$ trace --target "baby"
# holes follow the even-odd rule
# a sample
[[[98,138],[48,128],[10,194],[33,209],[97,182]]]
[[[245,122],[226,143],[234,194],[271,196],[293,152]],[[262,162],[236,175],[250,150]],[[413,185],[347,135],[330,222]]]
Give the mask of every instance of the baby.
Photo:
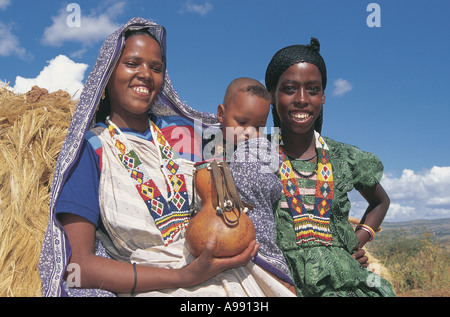
[[[217,116],[219,121],[222,125],[223,140],[233,144],[235,149],[240,142],[253,138],[259,137],[266,125],[267,119],[270,109],[271,99],[271,95],[261,83],[251,78],[238,78],[231,82],[226,91],[223,103],[218,106],[217,111]]]
[[[256,232],[256,239],[260,246],[258,253],[254,259],[255,263],[286,284],[288,288],[293,289],[289,269],[282,253],[275,243],[275,221],[272,209],[272,205],[279,199],[282,191],[282,185],[277,175],[278,170],[282,161],[278,152],[264,135],[264,129],[270,109],[271,101],[271,95],[260,82],[250,78],[238,78],[231,82],[227,89],[223,103],[217,107],[217,117],[222,125],[223,143],[227,145],[227,153],[231,147],[233,155],[229,156],[222,155],[228,162],[235,181],[238,192],[243,201],[254,207],[247,214],[254,224]],[[220,150],[220,146],[215,149]]]
[[[203,155],[204,159],[223,158],[230,160],[238,144],[243,141],[260,136],[263,132],[270,109],[271,100],[271,96],[264,86],[259,82],[250,78],[237,78],[230,83],[226,91],[223,103],[218,105],[217,110],[217,115],[218,119],[221,124],[221,128],[218,133],[217,130],[205,132],[204,139]]]

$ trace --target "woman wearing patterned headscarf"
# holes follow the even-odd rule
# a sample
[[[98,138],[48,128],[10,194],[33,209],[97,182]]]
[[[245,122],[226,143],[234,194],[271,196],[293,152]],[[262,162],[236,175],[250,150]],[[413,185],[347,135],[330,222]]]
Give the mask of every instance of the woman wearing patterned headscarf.
[[[321,136],[323,112],[327,75],[325,63],[320,53],[320,45],[318,39],[312,38],[309,45],[294,45],[283,48],[274,55],[266,70],[266,87],[272,93],[274,125],[281,129],[279,151],[283,161],[279,170],[279,176],[283,188],[281,198],[275,205],[276,241],[288,262],[296,288],[298,296],[394,296],[391,285],[385,280],[362,267],[352,254],[373,238],[384,218],[389,206],[389,198],[379,183],[383,172],[383,165],[376,156],[352,146]],[[347,193],[355,188],[370,203],[355,232],[348,221],[350,206]]]
[[[44,296],[102,296],[138,294],[148,296],[289,296],[291,292],[250,261],[258,248],[253,241],[244,252],[232,258],[220,259],[212,257],[215,246],[214,236],[207,244],[203,253],[196,260],[185,248],[184,230],[189,221],[192,196],[193,161],[202,159],[200,149],[202,128],[216,126],[216,117],[210,114],[197,112],[180,101],[171,84],[166,68],[165,31],[164,27],[137,17],[108,37],[88,78],[76,109],[55,168],[50,205],[49,225],[44,240],[39,264]]]

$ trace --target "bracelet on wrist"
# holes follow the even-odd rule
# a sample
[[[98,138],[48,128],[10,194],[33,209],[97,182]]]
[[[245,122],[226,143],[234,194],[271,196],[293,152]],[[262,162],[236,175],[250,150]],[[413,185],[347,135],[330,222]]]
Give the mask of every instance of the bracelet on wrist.
[[[357,224],[355,231],[357,231],[361,229],[369,233],[370,237],[371,238],[367,241],[369,242],[373,240],[375,236],[375,232],[371,227],[364,224],[359,224],[358,226]]]

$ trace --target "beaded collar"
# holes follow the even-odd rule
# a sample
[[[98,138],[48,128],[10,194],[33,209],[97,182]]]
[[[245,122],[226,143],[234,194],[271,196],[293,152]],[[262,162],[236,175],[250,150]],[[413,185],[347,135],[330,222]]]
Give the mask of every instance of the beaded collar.
[[[318,154],[318,162],[316,171],[317,175],[315,198],[315,204],[313,212],[309,214],[303,203],[297,180],[295,176],[294,170],[281,141],[279,147],[279,151],[283,159],[283,162],[279,170],[281,181],[283,185],[283,193],[284,193],[294,220],[294,228],[296,235],[296,243],[301,244],[306,242],[313,241],[328,245],[332,245],[332,235],[330,229],[330,216],[332,203],[334,192],[333,175],[331,163],[329,161],[329,149],[321,136],[316,132],[316,150]]]
[[[156,176],[148,173],[143,162],[135,151],[131,146],[125,136],[116,125],[114,125],[109,118],[105,119],[108,126],[109,132],[114,144],[114,149],[120,161],[123,165],[132,179],[138,192],[144,201],[150,213],[154,219],[157,227],[161,232],[164,242],[166,246],[172,242],[175,235],[183,228],[187,226],[190,218],[188,193],[186,184],[181,165],[171,147],[157,126],[151,120],[149,125],[152,135],[152,142],[156,145],[159,159],[159,165],[166,181],[168,195],[167,199],[163,196],[152,179]]]

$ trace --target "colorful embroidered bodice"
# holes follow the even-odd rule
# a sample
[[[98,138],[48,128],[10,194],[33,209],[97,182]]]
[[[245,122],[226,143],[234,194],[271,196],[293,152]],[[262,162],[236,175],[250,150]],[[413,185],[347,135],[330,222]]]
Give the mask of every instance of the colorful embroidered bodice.
[[[149,174],[138,155],[128,142],[124,134],[107,118],[107,122],[110,135],[113,140],[118,158],[128,172],[154,220],[157,227],[161,232],[165,246],[173,241],[173,236],[188,224],[190,218],[189,205],[189,199],[185,179],[176,156],[171,147],[166,141],[163,135],[157,126],[153,122],[149,122],[153,137],[152,141],[157,147],[161,170],[166,180],[168,196],[166,200],[152,179],[154,176]]]

